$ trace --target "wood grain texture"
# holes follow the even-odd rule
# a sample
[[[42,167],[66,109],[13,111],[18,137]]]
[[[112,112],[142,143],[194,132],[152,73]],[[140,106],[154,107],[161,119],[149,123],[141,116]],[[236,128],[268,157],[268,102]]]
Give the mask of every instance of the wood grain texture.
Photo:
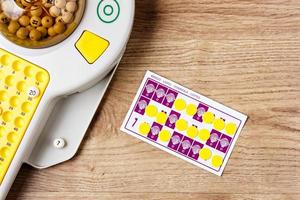
[[[77,156],[67,163],[45,170],[39,171],[25,165],[18,176],[8,198],[21,200],[58,199],[70,200],[79,199],[137,199],[217,199],[233,200],[246,199],[278,199],[300,200],[300,0],[141,0],[137,0],[135,26],[123,60],[96,115]],[[217,176],[196,167],[119,131],[122,122],[146,70],[151,70],[213,99],[248,115],[249,119],[239,139],[222,177]]]

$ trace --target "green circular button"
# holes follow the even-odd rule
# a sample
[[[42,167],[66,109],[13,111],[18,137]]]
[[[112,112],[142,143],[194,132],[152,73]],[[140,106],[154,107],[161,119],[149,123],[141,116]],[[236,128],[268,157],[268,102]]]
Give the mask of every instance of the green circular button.
[[[97,8],[97,13],[98,17],[102,22],[107,23],[112,23],[117,20],[120,14],[120,6],[117,0],[101,0],[98,5]]]
[[[106,5],[104,8],[104,14],[108,16],[112,15],[114,11],[113,7],[110,5]]]

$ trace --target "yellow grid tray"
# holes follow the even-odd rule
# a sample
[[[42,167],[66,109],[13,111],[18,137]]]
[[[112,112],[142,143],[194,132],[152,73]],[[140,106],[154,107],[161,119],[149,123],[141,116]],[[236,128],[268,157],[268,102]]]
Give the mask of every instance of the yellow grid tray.
[[[27,129],[44,92],[46,89],[50,79],[48,72],[44,69],[14,55],[0,48],[0,186],[17,150]]]

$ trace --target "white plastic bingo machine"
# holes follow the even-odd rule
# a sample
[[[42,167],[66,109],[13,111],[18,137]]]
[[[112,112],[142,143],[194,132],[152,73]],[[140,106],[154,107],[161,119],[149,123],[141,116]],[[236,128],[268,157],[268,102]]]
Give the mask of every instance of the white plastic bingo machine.
[[[0,200],[5,198],[22,164],[27,163],[37,168],[45,168],[60,163],[69,159],[75,154],[113,74],[123,54],[131,32],[134,16],[134,0],[0,0],[0,29],[1,33],[0,40]]]

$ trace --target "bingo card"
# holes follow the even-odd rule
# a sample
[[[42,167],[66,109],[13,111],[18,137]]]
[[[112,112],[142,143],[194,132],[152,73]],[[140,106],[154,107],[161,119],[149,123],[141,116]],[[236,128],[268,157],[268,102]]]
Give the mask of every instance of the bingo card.
[[[145,76],[122,125],[121,130],[141,140],[161,149],[195,165],[207,170],[217,175],[221,176],[227,162],[239,135],[245,123],[247,116],[188,89],[178,84],[164,78],[152,72],[148,71]]]

